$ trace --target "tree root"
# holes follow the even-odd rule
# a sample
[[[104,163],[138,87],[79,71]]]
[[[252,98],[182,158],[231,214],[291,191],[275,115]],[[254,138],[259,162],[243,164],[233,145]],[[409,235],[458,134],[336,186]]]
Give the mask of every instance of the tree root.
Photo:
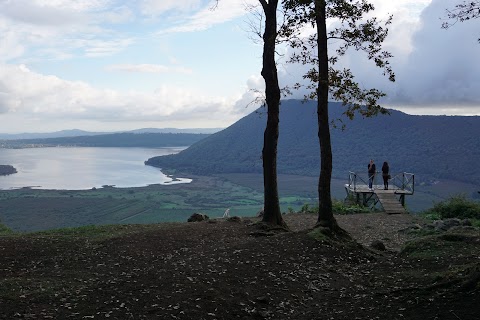
[[[337,241],[341,240],[346,241],[353,241],[353,239],[351,235],[345,230],[341,228],[338,224],[335,219],[331,220],[319,220],[314,227],[314,229],[321,228],[321,233],[330,238]]]
[[[255,237],[266,236],[273,236],[281,233],[290,232],[290,230],[286,224],[282,225],[282,226],[275,224],[267,223],[262,221],[255,223],[251,225],[257,230],[250,233],[250,235]]]

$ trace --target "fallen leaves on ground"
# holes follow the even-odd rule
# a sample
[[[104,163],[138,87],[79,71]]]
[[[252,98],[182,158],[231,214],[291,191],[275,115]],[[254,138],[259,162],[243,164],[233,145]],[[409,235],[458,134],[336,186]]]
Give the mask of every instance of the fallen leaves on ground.
[[[415,222],[413,217],[406,215],[391,216],[366,214],[337,217],[339,224],[365,247],[346,242],[317,241],[308,235],[308,229],[315,225],[315,216],[293,214],[284,216],[293,231],[266,237],[251,237],[255,229],[254,221],[246,219],[235,222],[224,221],[157,225],[146,228],[128,225],[128,231],[114,236],[96,239],[89,236],[73,235],[40,235],[8,236],[0,238],[0,318],[7,319],[326,319],[477,319],[479,309],[474,303],[479,297],[478,281],[467,290],[462,289],[462,281],[450,282],[449,286],[434,286],[449,277],[457,277],[459,268],[471,265],[473,273],[480,260],[479,251],[480,243],[473,241],[470,251],[462,252],[462,257],[457,260],[414,259],[399,253],[401,245],[413,236],[399,232]],[[388,251],[377,252],[367,247],[372,240],[385,241]]]

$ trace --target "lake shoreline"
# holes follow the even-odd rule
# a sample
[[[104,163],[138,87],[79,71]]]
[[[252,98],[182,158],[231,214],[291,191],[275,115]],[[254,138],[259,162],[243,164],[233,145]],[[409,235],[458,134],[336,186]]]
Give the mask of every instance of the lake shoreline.
[[[155,156],[167,155],[181,151],[183,147],[167,148],[124,148],[110,147],[106,148],[94,147],[70,148],[56,148],[3,149],[0,155],[0,164],[9,164],[13,167],[5,167],[4,173],[9,175],[2,175],[0,181],[0,189],[5,190],[26,187],[33,187],[37,189],[82,190],[100,187],[104,185],[113,185],[118,188],[147,186],[151,184],[176,183],[182,182],[168,176],[158,169],[144,164],[145,159]]]

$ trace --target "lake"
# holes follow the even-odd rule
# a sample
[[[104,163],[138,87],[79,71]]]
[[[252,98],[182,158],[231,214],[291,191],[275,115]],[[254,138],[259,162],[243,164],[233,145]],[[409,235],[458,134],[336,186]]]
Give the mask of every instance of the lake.
[[[7,189],[27,187],[38,189],[80,190],[85,189],[98,188],[104,185],[113,185],[117,187],[140,187],[155,184],[188,183],[191,179],[180,179],[176,181],[162,173],[160,169],[144,165],[144,161],[151,157],[177,153],[185,148],[112,148],[90,147],[53,147],[49,148],[0,149],[0,164],[13,165],[19,172],[8,176],[0,176],[0,189]]]

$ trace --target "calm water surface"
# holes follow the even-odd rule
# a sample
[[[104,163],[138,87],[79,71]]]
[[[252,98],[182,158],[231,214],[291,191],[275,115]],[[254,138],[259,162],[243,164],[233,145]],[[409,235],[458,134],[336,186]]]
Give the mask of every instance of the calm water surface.
[[[7,189],[29,187],[40,189],[64,189],[75,190],[88,189],[105,185],[113,185],[117,187],[137,187],[155,184],[180,183],[189,183],[191,179],[180,179],[180,181],[174,181],[169,177],[163,174],[160,169],[144,165],[144,161],[151,157],[176,153],[185,148],[121,148],[55,147],[50,148],[0,149],[0,164],[6,164],[13,165],[19,173],[7,176],[0,176],[0,189]]]

